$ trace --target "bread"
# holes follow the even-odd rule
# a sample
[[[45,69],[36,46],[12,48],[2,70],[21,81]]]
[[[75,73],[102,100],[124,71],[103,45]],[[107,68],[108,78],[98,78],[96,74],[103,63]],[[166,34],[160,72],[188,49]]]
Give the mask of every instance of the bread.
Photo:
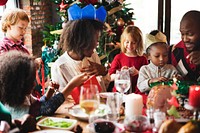
[[[187,123],[179,129],[178,133],[200,133],[200,121],[191,121]]]
[[[167,99],[169,99],[173,96],[171,94],[172,88],[170,86],[166,85],[156,85],[158,86],[154,86],[149,93],[148,97],[147,98],[147,104],[146,104],[148,109],[152,108],[155,109],[159,109],[160,111],[167,112],[167,110],[172,106],[168,103]]]
[[[177,133],[181,127],[182,125],[175,121],[176,120],[170,119],[165,121],[164,121],[161,126],[158,133]]]

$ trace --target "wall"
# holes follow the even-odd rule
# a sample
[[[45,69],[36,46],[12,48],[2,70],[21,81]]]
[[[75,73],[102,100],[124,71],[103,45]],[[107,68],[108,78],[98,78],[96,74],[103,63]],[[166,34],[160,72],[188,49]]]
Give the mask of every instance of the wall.
[[[41,0],[38,2],[35,1],[37,0],[21,0],[20,3],[20,8],[24,9],[30,17],[30,23],[27,29],[26,35],[24,37],[24,42],[26,46],[33,55],[37,57],[41,56],[41,47],[44,45],[42,39],[42,33],[41,31],[43,30],[44,24],[49,23],[47,24],[52,24],[52,17],[53,19],[52,12],[52,3],[48,0]]]

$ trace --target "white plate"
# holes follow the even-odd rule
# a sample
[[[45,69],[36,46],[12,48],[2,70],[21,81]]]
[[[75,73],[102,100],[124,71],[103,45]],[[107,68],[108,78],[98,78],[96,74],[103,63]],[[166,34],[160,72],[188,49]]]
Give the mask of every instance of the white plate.
[[[58,130],[54,129],[51,129],[47,130],[43,130],[32,132],[33,133],[75,133],[70,131],[64,130]]]
[[[85,113],[80,107],[80,105],[76,105],[72,107],[73,108],[68,109],[68,113],[76,118],[81,120],[88,121],[89,116],[87,116],[89,115]],[[95,111],[95,115],[96,114],[99,116],[105,116],[107,113],[107,109],[108,107],[104,104],[100,104],[99,109]]]
[[[47,117],[43,119],[38,122],[37,125],[42,129],[52,129],[67,130],[71,130],[76,126],[77,122],[77,120],[64,118],[52,117]],[[69,123],[67,122],[71,123],[71,125],[67,127],[60,127],[52,125],[45,125],[44,122],[46,121],[47,123],[48,120],[52,120],[54,122],[65,122]]]

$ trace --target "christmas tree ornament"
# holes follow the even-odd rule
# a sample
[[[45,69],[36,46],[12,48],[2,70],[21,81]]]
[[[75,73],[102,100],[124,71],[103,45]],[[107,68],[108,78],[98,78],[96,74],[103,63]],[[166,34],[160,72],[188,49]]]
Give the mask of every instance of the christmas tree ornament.
[[[64,0],[62,0],[61,4],[59,5],[60,9],[60,11],[66,10],[65,9],[68,5],[69,4],[64,4]]]
[[[125,23],[123,19],[121,18],[120,17],[117,21],[117,25],[120,26],[124,26]]]
[[[7,2],[7,0],[0,0],[0,6],[4,6]]]

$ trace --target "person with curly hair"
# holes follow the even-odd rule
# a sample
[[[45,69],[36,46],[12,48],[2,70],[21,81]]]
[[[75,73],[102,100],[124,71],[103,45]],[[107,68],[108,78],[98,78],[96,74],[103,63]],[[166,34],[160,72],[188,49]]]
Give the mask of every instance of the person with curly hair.
[[[0,94],[0,100],[10,112],[13,120],[14,119],[21,118],[23,115],[28,114],[35,116],[46,115],[52,115],[57,109],[65,100],[70,93],[76,86],[80,86],[82,83],[88,79],[88,76],[84,73],[74,77],[65,87],[62,91],[58,92],[51,97],[44,95],[39,100],[36,98],[31,94],[35,85],[36,66],[37,66],[35,61],[33,57],[27,54],[17,51],[13,50],[15,51],[10,51],[0,56],[0,87],[1,85]],[[53,82],[50,84],[50,88],[58,89],[59,85]]]

